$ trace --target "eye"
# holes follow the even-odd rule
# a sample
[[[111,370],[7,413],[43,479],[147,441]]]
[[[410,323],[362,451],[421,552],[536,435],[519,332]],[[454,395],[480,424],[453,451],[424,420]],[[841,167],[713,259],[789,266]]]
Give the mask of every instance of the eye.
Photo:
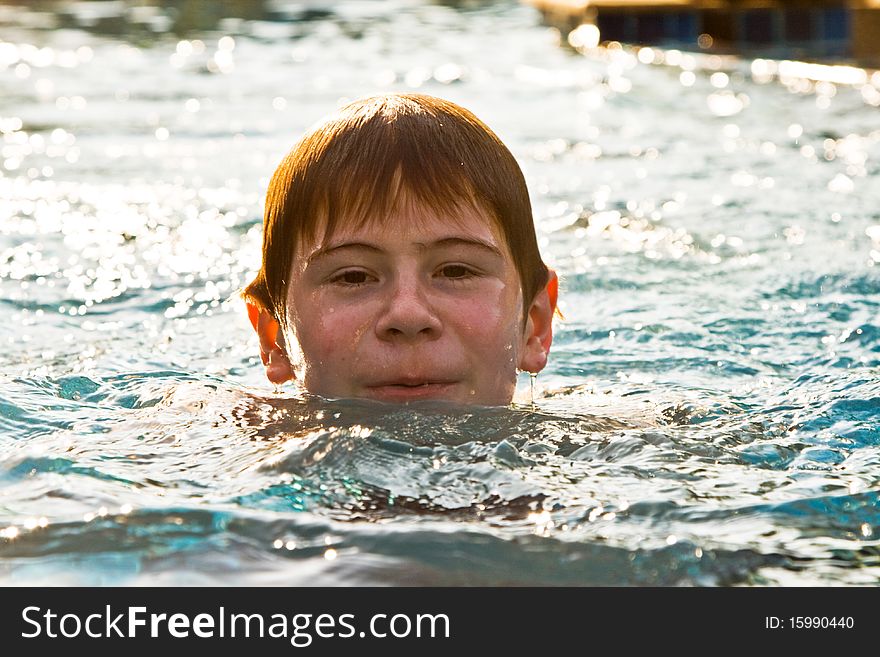
[[[467,266],[459,264],[448,264],[440,268],[439,273],[442,277],[455,280],[468,278],[476,274],[475,272]]]
[[[344,286],[355,287],[363,285],[369,282],[371,277],[367,272],[360,270],[346,270],[330,278],[330,282]]]

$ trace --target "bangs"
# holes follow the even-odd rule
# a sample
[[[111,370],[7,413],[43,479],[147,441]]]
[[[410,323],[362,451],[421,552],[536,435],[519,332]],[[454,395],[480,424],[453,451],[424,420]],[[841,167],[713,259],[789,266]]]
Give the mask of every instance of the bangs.
[[[314,242],[319,238],[328,239],[340,228],[380,225],[404,208],[427,209],[453,223],[459,220],[464,209],[476,207],[490,216],[497,226],[498,220],[487,194],[475,187],[472,168],[467,163],[468,142],[445,127],[441,117],[426,115],[424,108],[399,102],[388,108],[390,98],[374,99],[380,111],[370,103],[363,108],[369,118],[349,117],[343,126],[328,126],[337,137],[305,173],[302,188],[306,192],[300,203],[300,241]],[[394,121],[388,115],[392,111]]]
[[[451,226],[467,229],[470,221],[468,210],[478,210],[506,245],[500,222],[490,208],[479,201],[474,193],[466,194],[460,193],[454,198],[423,184],[417,187],[407,180],[400,168],[390,183],[373,190],[367,190],[367,186],[362,187],[356,182],[354,186],[338,196],[327,195],[321,205],[323,209],[314,213],[318,221],[310,223],[301,236],[298,246],[326,244],[340,231],[356,231],[362,228],[383,227],[390,221],[406,215],[410,223],[417,227],[427,226],[433,217],[438,217]],[[355,170],[349,179],[356,180],[358,175],[367,173]],[[425,178],[417,178],[421,183]]]

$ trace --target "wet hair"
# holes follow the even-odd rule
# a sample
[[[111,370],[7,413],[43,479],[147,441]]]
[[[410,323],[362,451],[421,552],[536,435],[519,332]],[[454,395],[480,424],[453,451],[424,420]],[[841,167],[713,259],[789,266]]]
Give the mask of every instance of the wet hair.
[[[464,207],[477,207],[492,218],[511,252],[521,283],[525,313],[538,292],[547,284],[549,273],[539,254],[527,186],[516,160],[497,136],[471,112],[447,100],[419,94],[389,94],[353,101],[306,133],[281,162],[270,181],[265,204],[261,270],[241,294],[245,299],[270,312],[280,323],[285,324],[288,277],[296,249],[322,235],[326,241],[343,224],[354,222],[381,222],[404,202],[425,206],[454,223]]]

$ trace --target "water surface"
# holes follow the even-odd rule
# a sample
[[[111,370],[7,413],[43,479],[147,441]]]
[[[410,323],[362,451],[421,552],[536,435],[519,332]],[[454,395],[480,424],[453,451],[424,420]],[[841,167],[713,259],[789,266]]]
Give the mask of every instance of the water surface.
[[[0,582],[7,584],[417,584],[680,585],[875,584],[880,572],[880,327],[880,183],[880,74],[855,69],[816,69],[658,50],[575,52],[530,9],[513,2],[438,3],[394,0],[310,6],[284,1],[232,18],[195,16],[188,24],[171,10],[115,2],[0,5],[0,308]],[[263,195],[272,169],[303,130],[346,100],[376,92],[412,90],[442,96],[470,108],[498,132],[520,161],[530,187],[543,254],[562,276],[562,311],[550,365],[537,381],[537,399],[502,409],[462,408],[439,404],[399,407],[276,395],[261,373],[257,344],[235,292],[258,268]]]

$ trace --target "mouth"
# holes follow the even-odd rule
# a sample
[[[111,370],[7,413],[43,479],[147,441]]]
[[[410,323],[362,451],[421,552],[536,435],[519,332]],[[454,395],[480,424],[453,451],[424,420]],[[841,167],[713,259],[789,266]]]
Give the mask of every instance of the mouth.
[[[448,398],[456,383],[452,381],[434,381],[400,380],[398,381],[389,381],[367,386],[368,396],[372,398],[384,401],[403,402],[419,400],[442,399]]]

